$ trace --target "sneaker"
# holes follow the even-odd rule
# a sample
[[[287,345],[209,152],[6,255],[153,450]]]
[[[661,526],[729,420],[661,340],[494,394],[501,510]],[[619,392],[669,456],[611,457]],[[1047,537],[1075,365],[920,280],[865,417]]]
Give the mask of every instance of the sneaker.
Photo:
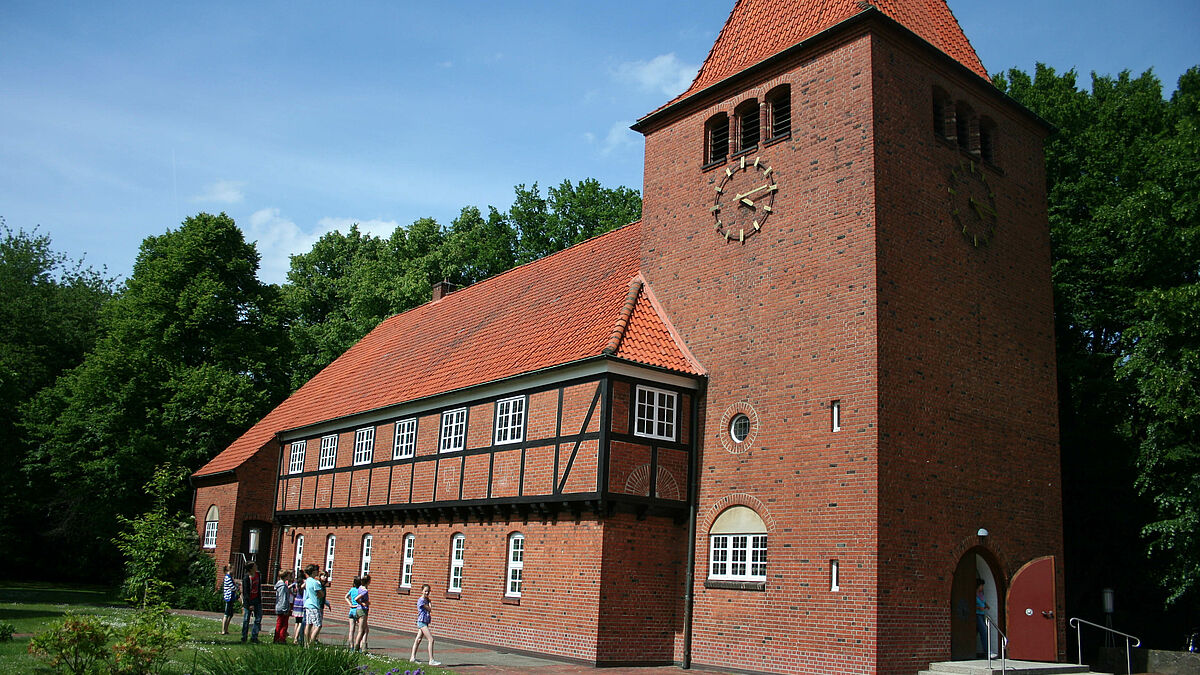
[[[436,660],[432,660],[428,662],[430,666],[438,666],[442,665],[442,662]]]

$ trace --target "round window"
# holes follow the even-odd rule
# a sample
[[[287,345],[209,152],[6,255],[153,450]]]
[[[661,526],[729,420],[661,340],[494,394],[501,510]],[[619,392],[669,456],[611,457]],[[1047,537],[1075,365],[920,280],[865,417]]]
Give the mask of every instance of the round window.
[[[731,420],[730,431],[730,436],[735,443],[740,443],[744,442],[750,433],[751,425],[749,417],[744,414],[738,414]]]

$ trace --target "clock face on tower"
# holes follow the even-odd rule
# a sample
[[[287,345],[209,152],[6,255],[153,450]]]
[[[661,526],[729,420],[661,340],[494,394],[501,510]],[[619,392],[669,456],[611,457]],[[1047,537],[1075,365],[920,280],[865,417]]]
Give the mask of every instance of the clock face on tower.
[[[966,239],[976,247],[986,245],[993,236],[998,220],[994,194],[982,169],[971,161],[963,161],[951,168],[948,187],[950,209],[953,221]]]
[[[736,165],[726,167],[722,178],[716,187],[715,204],[711,207],[717,233],[727,241],[744,242],[762,229],[774,208],[774,201],[778,186],[774,172],[761,157],[748,158],[743,155]]]

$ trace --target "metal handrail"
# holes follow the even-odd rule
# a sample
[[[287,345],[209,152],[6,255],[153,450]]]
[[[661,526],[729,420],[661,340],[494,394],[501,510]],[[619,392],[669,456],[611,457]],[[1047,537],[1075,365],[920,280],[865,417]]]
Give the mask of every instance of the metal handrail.
[[[983,614],[985,622],[990,629],[994,629],[1000,638],[1001,674],[1007,672],[1007,654],[1008,638],[992,620],[989,615]],[[992,664],[993,656],[993,652],[991,648],[991,630],[987,631],[987,643],[986,647],[988,659],[988,667],[990,672]]]
[[[1132,673],[1131,658],[1131,649],[1130,640],[1134,641],[1133,647],[1137,647],[1141,645],[1140,638],[1113,629],[1109,627],[1078,618],[1070,618],[1069,625],[1076,628],[1077,634],[1077,664],[1082,665],[1081,624],[1085,624],[1125,638],[1127,667],[1126,673]]]

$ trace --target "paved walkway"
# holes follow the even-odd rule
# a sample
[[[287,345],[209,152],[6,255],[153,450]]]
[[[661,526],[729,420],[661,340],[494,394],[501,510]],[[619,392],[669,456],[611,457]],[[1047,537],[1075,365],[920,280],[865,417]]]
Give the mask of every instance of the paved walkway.
[[[498,648],[486,648],[437,637],[433,657],[441,661],[443,667],[465,675],[485,674],[510,675],[533,673],[539,675],[577,675],[585,673],[608,675],[683,675],[689,672],[675,666],[649,667],[596,668],[592,666],[568,662],[548,657],[508,652]],[[369,651],[395,658],[407,659],[411,651],[413,634],[372,627],[368,636]],[[230,636],[219,636],[220,613],[176,610],[180,614],[210,619],[214,621],[213,638],[218,641],[226,639],[232,642],[240,639],[241,616],[235,616],[230,625]],[[320,640],[327,644],[345,643],[348,626],[347,622],[326,618]],[[275,624],[275,615],[263,614],[263,637],[269,641]],[[426,657],[424,641],[419,648],[418,656],[423,662]]]

